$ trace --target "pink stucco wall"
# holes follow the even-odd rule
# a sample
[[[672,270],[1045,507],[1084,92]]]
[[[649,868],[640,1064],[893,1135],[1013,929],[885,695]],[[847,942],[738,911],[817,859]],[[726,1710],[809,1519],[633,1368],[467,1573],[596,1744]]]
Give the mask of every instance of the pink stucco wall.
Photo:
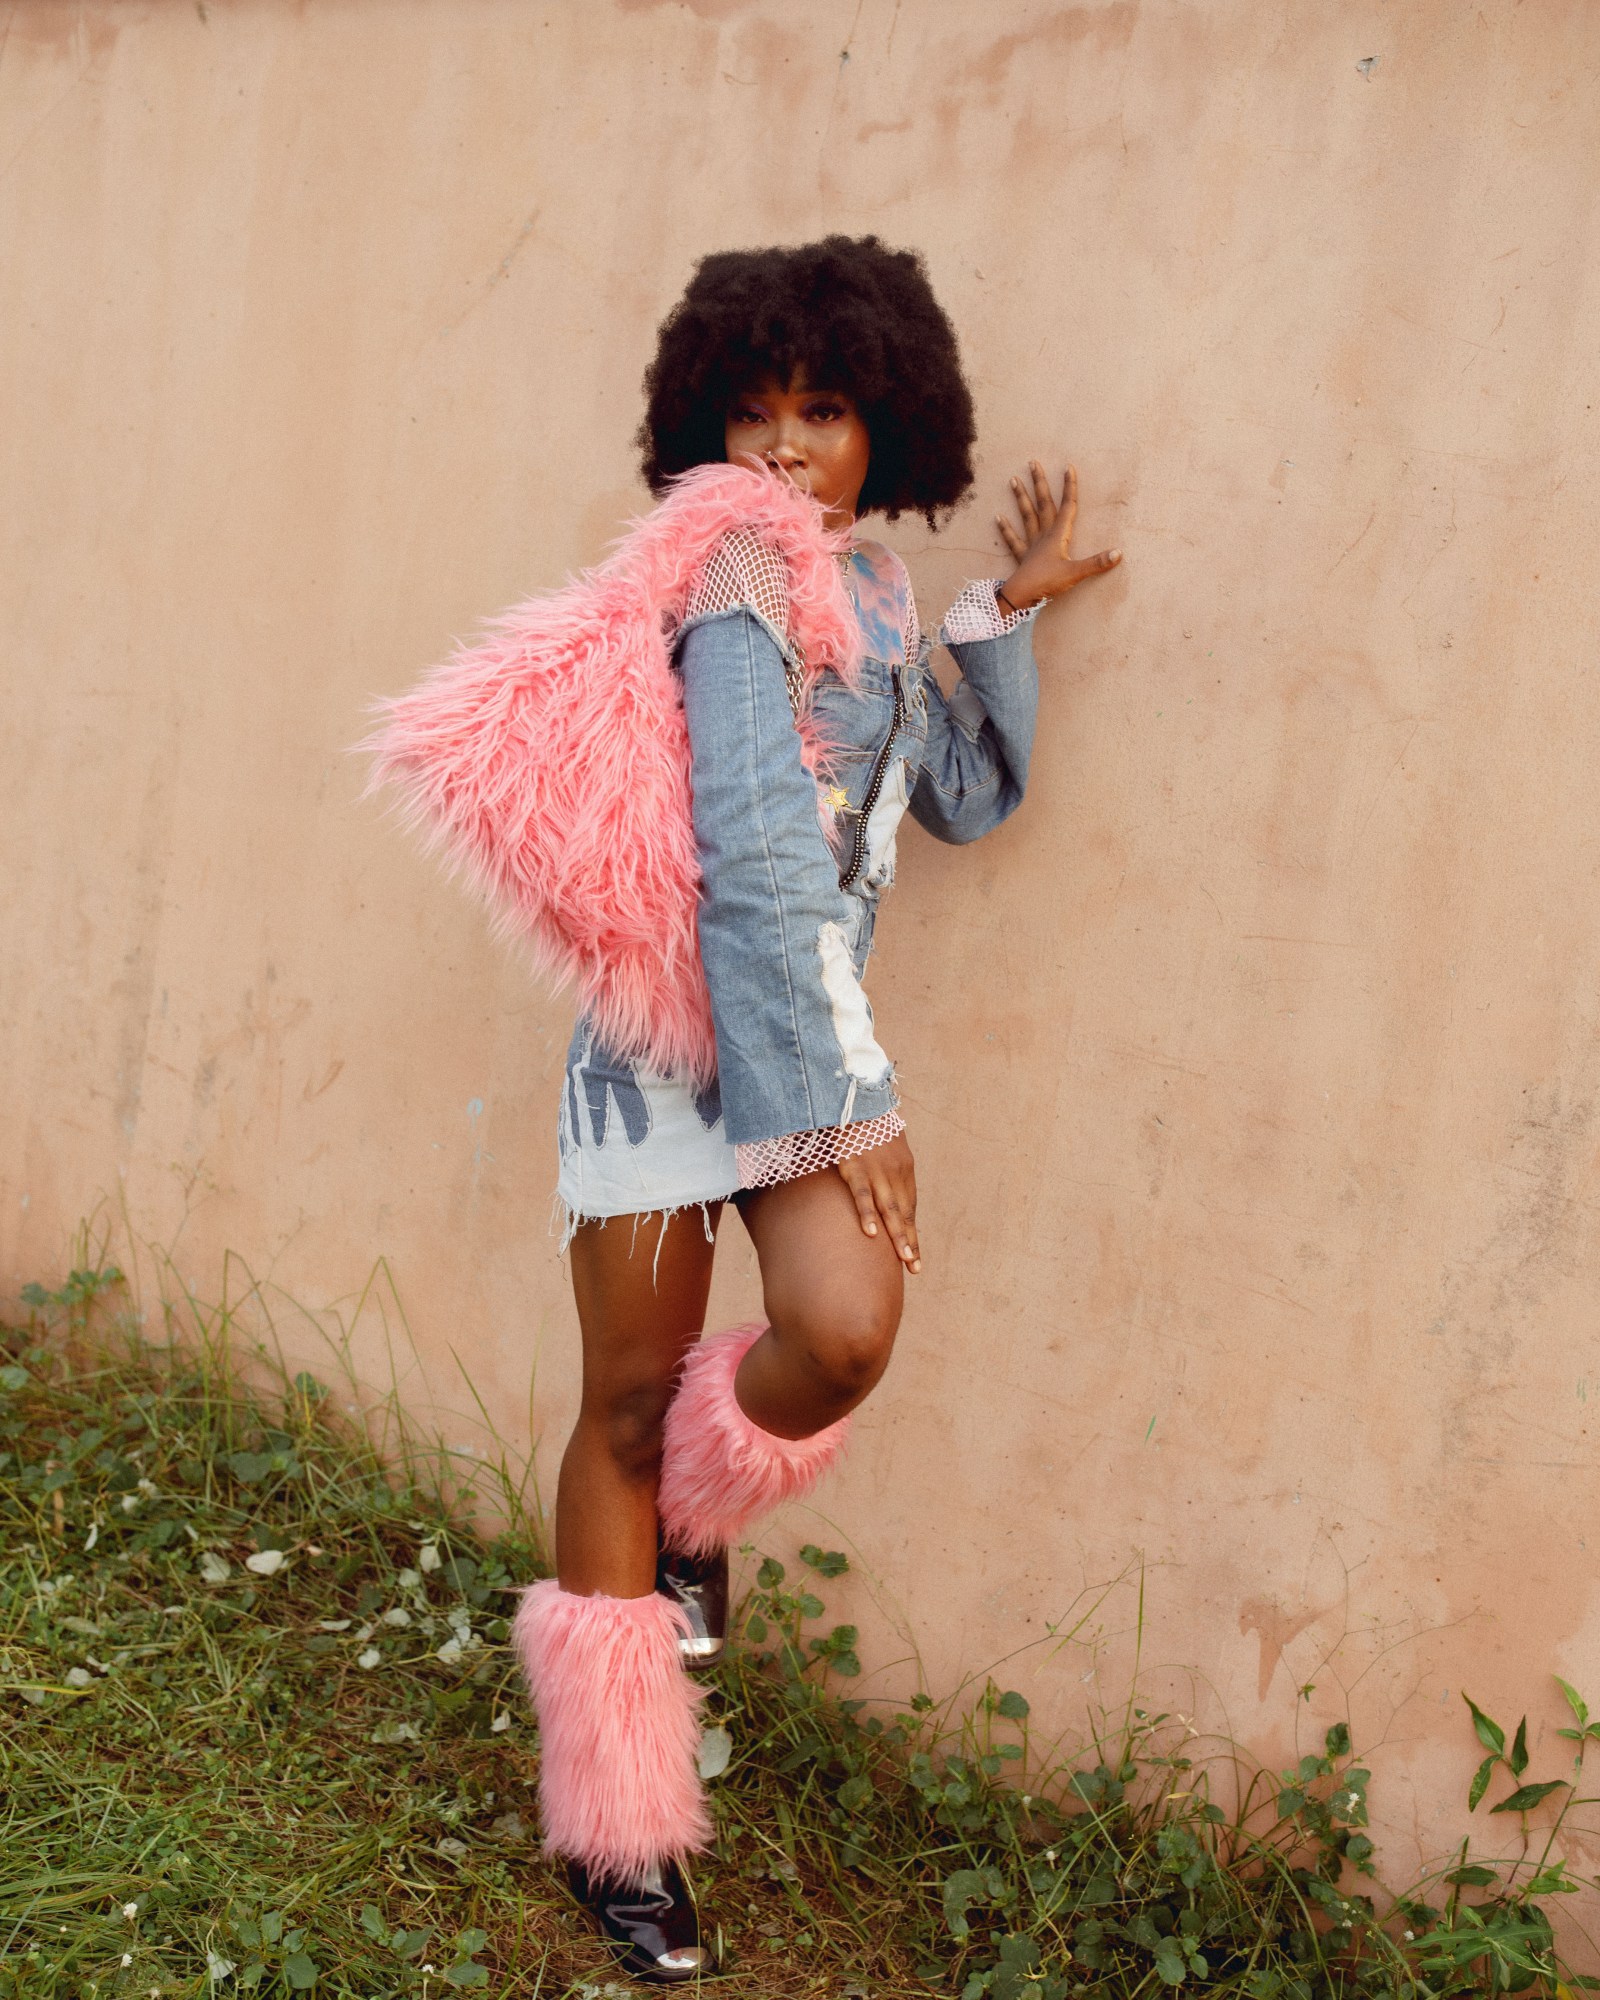
[[[1456,1834],[1472,1751],[1458,1694],[1534,1718],[1538,1773],[1559,1771],[1550,1674],[1600,1690],[1595,1460],[1600,1094],[1595,536],[1600,15],[1587,0],[1001,4],[946,0],[386,0],[20,0],[0,27],[0,435],[6,700],[0,771],[7,895],[0,1081],[0,1266],[8,1286],[58,1270],[73,1221],[108,1194],[155,1240],[205,1289],[232,1247],[313,1308],[348,1297],[389,1258],[421,1357],[405,1388],[417,1409],[470,1410],[457,1357],[507,1438],[527,1442],[529,1391],[547,1484],[574,1405],[574,1316],[547,1224],[564,1012],[487,940],[480,917],[363,805],[348,757],[368,691],[400,687],[481,614],[593,557],[640,496],[628,444],[653,327],[702,250],[846,228],[921,246],[964,337],[983,427],[981,496],[938,537],[898,527],[928,615],[993,558],[992,504],[1025,454],[1081,465],[1084,548],[1120,543],[1127,561],[1043,623],[1043,731],[1027,810],[976,851],[908,836],[872,982],[884,1039],[901,1063],[923,1191],[926,1271],[848,1470],[770,1545],[815,1535],[853,1549],[868,1660],[881,1669],[916,1645],[933,1689],[1045,1635],[1086,1583],[1146,1565],[1145,1670],[1270,1757],[1352,1703],[1394,1839],[1434,1852]],[[1095,1690],[1093,1651],[1032,1649],[1006,1673],[1064,1728]],[[1099,1690],[1126,1686],[1133,1595],[1106,1601]],[[752,1260],[730,1220],[715,1304],[723,1320],[754,1301]],[[384,1365],[371,1318],[356,1334],[362,1367]]]

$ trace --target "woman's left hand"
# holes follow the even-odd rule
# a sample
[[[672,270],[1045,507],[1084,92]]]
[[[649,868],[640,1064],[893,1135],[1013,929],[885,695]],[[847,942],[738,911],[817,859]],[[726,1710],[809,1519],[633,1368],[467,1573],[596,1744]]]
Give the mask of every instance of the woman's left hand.
[[[1060,595],[1086,578],[1105,573],[1121,562],[1121,550],[1112,548],[1080,560],[1071,556],[1070,545],[1077,508],[1077,474],[1069,464],[1058,503],[1040,461],[1030,461],[1031,486],[1016,476],[1010,481],[1021,524],[1021,531],[1005,516],[996,517],[1000,533],[1018,566],[1002,586],[1004,597],[1016,611]]]
[[[897,1256],[912,1274],[921,1273],[920,1246],[916,1224],[916,1188],[914,1162],[907,1137],[902,1133],[876,1147],[838,1162],[836,1170],[846,1183],[855,1202],[860,1226],[867,1236],[877,1236],[880,1216]]]

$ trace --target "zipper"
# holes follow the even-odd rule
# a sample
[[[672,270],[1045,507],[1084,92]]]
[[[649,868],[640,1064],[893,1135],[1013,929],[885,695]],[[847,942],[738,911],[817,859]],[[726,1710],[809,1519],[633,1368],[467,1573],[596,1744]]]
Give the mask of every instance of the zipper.
[[[881,792],[889,760],[905,720],[905,709],[900,669],[893,670],[894,702],[893,719],[890,733],[878,756],[857,820],[851,859],[839,878],[840,890],[849,889],[858,878],[865,862],[869,820]]]

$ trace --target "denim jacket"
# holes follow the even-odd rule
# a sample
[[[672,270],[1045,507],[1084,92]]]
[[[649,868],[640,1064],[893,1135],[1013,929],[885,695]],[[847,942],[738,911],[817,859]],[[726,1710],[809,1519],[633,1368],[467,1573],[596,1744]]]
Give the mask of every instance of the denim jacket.
[[[962,674],[946,698],[928,667],[929,643],[918,636],[899,559],[877,545],[857,545],[849,575],[865,650],[858,687],[824,674],[815,686],[813,717],[834,751],[830,779],[820,786],[803,765],[785,669],[795,664],[788,636],[749,601],[687,618],[675,641],[692,757],[693,824],[703,876],[698,939],[715,1022],[719,1084],[728,1138],[739,1145],[868,1120],[896,1105],[893,1068],[876,1035],[862,984],[880,895],[893,879],[896,831],[905,810],[940,840],[962,844],[980,837],[1007,818],[1023,799],[1038,705],[1030,616],[1001,621],[988,585],[990,638],[960,638],[955,606],[941,634]]]

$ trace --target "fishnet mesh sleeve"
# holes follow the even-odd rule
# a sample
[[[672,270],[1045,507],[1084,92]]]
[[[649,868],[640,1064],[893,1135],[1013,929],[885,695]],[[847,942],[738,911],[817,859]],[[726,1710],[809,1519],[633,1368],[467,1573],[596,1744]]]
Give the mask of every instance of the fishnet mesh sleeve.
[[[905,1120],[896,1108],[871,1119],[837,1127],[806,1130],[763,1141],[738,1144],[735,1149],[740,1188],[749,1190],[776,1185],[835,1164],[881,1145],[905,1131]]]
[[[1003,612],[996,595],[996,580],[980,580],[968,583],[954,600],[946,614],[940,636],[945,644],[964,644],[1002,637],[1036,614],[1040,605],[1009,613]]]
[[[914,665],[918,658],[921,642],[921,628],[914,596],[907,577],[905,585],[905,616],[903,630],[904,658],[908,664]]]
[[[692,586],[684,614],[685,620],[747,604],[753,606],[779,634],[790,635],[790,603],[786,569],[782,554],[751,529],[731,529],[714,548]]]

